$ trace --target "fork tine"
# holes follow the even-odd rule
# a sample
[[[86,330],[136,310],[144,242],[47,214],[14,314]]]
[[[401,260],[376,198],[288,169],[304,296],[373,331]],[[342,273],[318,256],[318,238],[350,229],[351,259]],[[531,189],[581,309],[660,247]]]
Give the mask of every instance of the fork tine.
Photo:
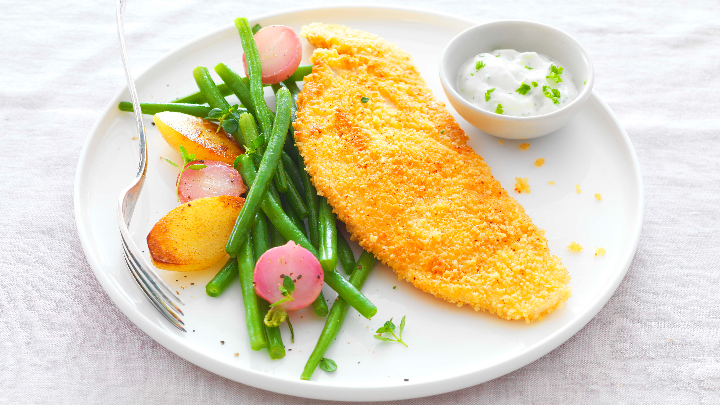
[[[183,332],[187,332],[185,328],[183,327],[184,323],[171,312],[168,311],[166,306],[160,306],[156,300],[156,298],[146,290],[146,288],[141,281],[133,266],[126,255],[124,257],[126,264],[130,270],[131,274],[140,288],[149,300],[158,311],[174,326]]]
[[[143,284],[145,290],[151,293],[155,300],[161,304],[167,311],[169,313],[181,323],[184,324],[184,323],[175,312],[167,304],[157,293],[153,287],[142,275],[138,267],[138,264],[131,253],[126,246],[123,246],[126,259],[126,263],[129,264],[131,270]]]
[[[131,257],[136,264],[136,267],[140,270],[147,280],[151,282],[160,293],[176,310],[182,314],[182,310],[174,303],[176,302],[184,306],[184,303],[180,297],[175,295],[170,288],[154,270],[152,267],[144,266],[140,260],[136,256],[131,248],[130,244],[123,236],[122,239],[124,249],[128,251]],[[121,234],[123,233],[122,224],[121,226]],[[149,272],[145,269],[150,268]],[[166,293],[165,292],[169,293],[169,297]]]
[[[138,274],[142,280],[153,293],[156,291],[164,298],[164,301],[158,297],[159,301],[163,302],[163,305],[167,306],[168,304],[172,306],[175,311],[182,315],[184,315],[183,311],[158,287],[157,278],[154,278],[145,271],[145,267],[141,264],[137,257],[133,254],[127,242],[124,238],[121,238],[123,242],[123,249],[126,255],[130,260],[131,264],[134,264],[134,270],[138,272]],[[182,304],[185,304],[179,298],[172,295]],[[160,278],[160,283],[165,284]]]

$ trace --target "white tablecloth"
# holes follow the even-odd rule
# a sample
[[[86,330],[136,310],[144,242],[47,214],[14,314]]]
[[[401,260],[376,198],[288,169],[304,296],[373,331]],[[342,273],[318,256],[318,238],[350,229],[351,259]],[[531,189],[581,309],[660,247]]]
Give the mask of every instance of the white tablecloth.
[[[552,25],[574,35],[590,53],[596,66],[596,88],[625,125],[639,156],[645,186],[646,210],[643,233],[636,256],[622,284],[603,310],[573,338],[540,360],[493,381],[453,393],[401,402],[411,404],[619,403],[720,404],[720,91],[720,4],[716,1],[599,1],[595,2],[533,1],[418,0],[410,4],[392,0],[383,3],[408,5],[463,15],[481,22],[499,19],[527,19]],[[119,56],[112,1],[0,1],[0,183],[3,193],[0,202],[0,403],[174,403],[309,404],[317,402],[267,392],[219,377],[177,357],[140,331],[108,300],[84,258],[73,219],[73,182],[79,153],[90,129],[107,102],[125,83]],[[313,1],[148,1],[129,2],[126,28],[133,65],[138,72],[173,48],[239,15],[249,16],[299,5],[311,5]]]

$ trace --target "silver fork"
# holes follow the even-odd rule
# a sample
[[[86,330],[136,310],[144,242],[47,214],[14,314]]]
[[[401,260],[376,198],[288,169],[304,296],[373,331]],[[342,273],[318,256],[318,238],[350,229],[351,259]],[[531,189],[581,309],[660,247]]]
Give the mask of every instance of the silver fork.
[[[120,194],[118,210],[119,225],[125,262],[138,285],[157,310],[170,322],[181,331],[186,332],[183,321],[180,317],[184,315],[178,305],[184,305],[183,301],[178,297],[174,295],[172,291],[157,274],[152,266],[148,265],[132,239],[128,228],[141,190],[144,183],[147,170],[147,147],[144,124],[135,85],[130,70],[124,35],[124,29],[123,22],[126,0],[117,0],[117,27],[121,50],[122,59],[135,116],[140,146],[140,156],[139,168],[135,178],[131,185]]]

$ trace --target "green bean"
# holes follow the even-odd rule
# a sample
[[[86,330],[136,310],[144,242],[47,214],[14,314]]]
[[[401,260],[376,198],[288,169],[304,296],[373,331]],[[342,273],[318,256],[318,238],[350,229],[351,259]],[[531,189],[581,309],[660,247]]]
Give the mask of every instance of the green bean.
[[[250,94],[256,111],[256,117],[260,125],[261,132],[265,134],[269,134],[272,127],[271,113],[265,102],[264,93],[262,83],[262,68],[258,50],[247,18],[238,18],[234,21],[239,34],[245,55],[248,73]]]
[[[207,295],[214,297],[219,296],[230,284],[238,274],[238,264],[236,259],[230,258],[226,263],[210,282],[207,283],[206,290]]]
[[[295,226],[299,229],[306,235],[306,230],[305,225],[302,219],[298,215],[288,201],[285,195],[280,196],[281,205],[283,209]]]
[[[305,201],[308,208],[308,235],[310,240],[315,247],[319,249],[319,239],[320,241],[318,212],[319,202],[319,197],[315,188],[310,179],[309,175],[305,169],[304,164],[301,159],[299,163],[300,165],[300,173],[304,187],[305,196]]]
[[[229,88],[231,92],[231,94],[234,93],[241,103],[254,115],[256,114],[254,104],[248,87],[242,79],[240,75],[223,63],[219,63],[214,68],[217,74],[222,78],[225,83],[225,86]]]
[[[279,232],[273,225],[269,226],[270,242],[272,247],[282,246],[283,245],[287,243],[287,241]]]
[[[331,272],[336,270],[338,260],[337,247],[337,234],[336,219],[331,207],[325,198],[320,198],[319,213],[320,244],[318,250],[319,255],[318,258],[325,272]]]
[[[305,230],[305,225],[304,223],[295,212],[291,205],[288,203],[286,198],[282,197],[281,196],[282,206],[288,216],[295,225],[301,230]],[[321,290],[319,295],[316,299],[312,304],[314,311],[318,316],[323,317],[328,314],[328,307],[324,295]]]
[[[203,104],[208,102],[200,91],[199,91],[173,100],[172,99],[171,103],[184,103]],[[220,92],[223,96],[228,96],[234,93],[225,83],[217,83],[217,87]]]
[[[290,186],[288,177],[285,171],[281,161],[278,161],[278,165],[275,171],[274,179],[274,183],[279,191],[283,193],[288,192]]]
[[[280,160],[280,153],[286,136],[290,118],[290,94],[286,91],[280,91],[278,94],[278,112],[268,145],[263,157],[254,182],[249,184],[250,189],[247,194],[246,199],[226,246],[226,251],[232,256],[237,254],[239,247],[247,233],[250,224],[254,217],[259,205],[277,166]]]
[[[313,309],[316,314],[321,317],[325,317],[329,311],[324,295],[321,290],[320,293],[316,299],[312,304]]]
[[[298,81],[303,81],[304,77],[312,73],[312,65],[300,65],[296,70],[285,82],[290,82],[294,84]],[[292,94],[292,89],[290,89],[290,90]],[[295,96],[295,94],[292,95]]]
[[[297,167],[295,162],[291,156],[283,150],[281,157],[282,162],[284,166],[286,172],[292,183],[295,187],[298,192],[304,193],[304,188],[301,175]]]
[[[297,189],[293,183],[289,181],[287,190],[284,194],[293,208],[301,219],[307,218],[309,216],[309,212],[302,195]]]
[[[285,355],[285,349],[279,327],[269,327],[265,326],[264,329],[267,340],[268,351],[271,359],[282,359]],[[265,315],[269,309],[269,303],[260,297],[259,302],[260,312]]]
[[[193,71],[193,76],[198,87],[210,106],[210,107],[226,110],[230,107],[230,105],[218,89],[207,68],[202,66],[198,66]]]
[[[260,204],[260,207],[278,232],[287,240],[292,240],[297,244],[307,249],[317,256],[317,252],[303,233],[292,221],[284,211],[280,204],[280,201],[273,196],[272,193],[267,193],[263,198]],[[242,154],[239,168],[242,176],[247,184],[253,184],[256,180],[256,169],[252,157]]]
[[[261,130],[266,135],[266,142],[269,142],[269,135],[272,127],[270,123],[272,118],[272,114],[265,103],[264,92],[261,84],[259,88],[260,97],[249,90],[240,76],[222,63],[215,66],[215,70],[232,89],[244,105],[248,105],[250,110],[258,120],[260,124]],[[284,193],[288,191],[288,177],[281,163],[277,167],[273,180],[276,186],[279,191]],[[255,46],[254,38],[251,45]],[[261,152],[264,152],[264,148],[261,148]],[[251,86],[253,82],[251,79]],[[259,100],[262,99],[261,104]]]
[[[241,132],[246,143],[246,144],[242,146],[249,147],[258,136],[257,125],[255,119],[249,112],[245,112],[240,115],[238,121],[240,132]]]
[[[241,289],[245,312],[245,321],[250,343],[252,350],[257,351],[267,346],[267,340],[263,329],[264,325],[263,320],[264,312],[261,313],[259,303],[260,299],[255,292],[253,280],[255,260],[253,252],[253,245],[256,244],[256,239],[250,236],[243,243],[236,262],[238,265],[241,285]],[[262,232],[265,231],[265,241],[267,241],[267,228],[264,218],[258,218],[253,229],[253,236],[257,235],[257,241],[262,241]]]
[[[294,133],[294,129],[291,123],[284,147],[284,150],[292,159],[298,165],[301,159],[302,159],[297,148],[295,144]],[[296,94],[293,94],[290,86],[285,82],[283,82],[282,85],[278,84],[272,85],[273,90],[276,92],[283,86],[289,89],[293,95],[293,102],[291,108],[291,122],[295,122],[297,109],[296,102]],[[294,89],[298,89],[297,85],[293,82]]]
[[[250,26],[246,19],[238,18],[235,21],[245,53],[245,58],[248,69],[250,84],[249,88],[250,92],[250,99],[254,108],[254,114],[260,125],[260,130],[267,139],[272,127],[272,113],[265,102],[265,92],[262,85],[262,67],[260,63],[260,57],[255,40],[249,30]],[[288,192],[288,177],[281,162],[277,168],[273,179],[278,190],[282,193]],[[228,67],[228,78],[232,80],[234,75],[229,74],[230,69]],[[240,91],[239,83],[245,83],[241,80],[237,84]],[[268,138],[265,142],[269,142]]]
[[[355,261],[354,254],[349,244],[345,238],[342,234],[338,228],[337,233],[337,242],[338,247],[337,249],[339,262],[347,275],[353,273]]]
[[[295,128],[293,128],[292,124],[297,117],[297,105],[294,98],[292,105],[290,109],[290,119],[292,119],[288,133],[287,139],[285,139],[285,143],[284,148],[285,150],[295,162],[300,167],[302,163],[302,156],[300,156],[300,152],[295,144]]]
[[[197,67],[193,72],[196,83],[212,108],[218,108],[222,110],[226,110],[231,106],[218,90],[207,68],[203,67]],[[281,162],[278,161],[277,168],[274,172],[274,180],[277,187],[281,192],[286,192],[288,187],[288,179]],[[240,142],[241,140],[236,131],[232,135]],[[266,132],[269,137],[270,132]],[[268,138],[265,142],[269,142]],[[284,138],[283,143],[284,146]]]
[[[211,109],[211,107],[197,104],[163,103],[141,103],[140,106],[143,114],[152,115],[162,112],[169,111],[182,113],[198,117],[205,118]],[[133,107],[131,102],[120,102],[118,106],[119,110],[129,112],[133,112]]]
[[[171,103],[179,103],[202,104],[207,102],[205,98],[200,91],[172,100]],[[296,81],[303,81],[305,76],[309,75],[312,71],[312,65],[301,65],[296,70],[291,77],[284,82],[286,84],[292,82],[294,86]],[[215,69],[218,74],[226,83],[216,83],[217,87],[221,94],[226,97],[233,94],[238,95],[231,84],[218,70],[217,65]],[[247,107],[248,105],[243,99],[238,96],[238,98],[243,105]],[[296,97],[296,93],[288,86],[295,99]],[[249,88],[248,90],[248,98],[249,96]]]
[[[341,275],[336,269],[330,272],[325,272],[324,281],[335,291],[363,316],[368,319],[371,319],[377,312],[376,306],[365,297],[359,290],[349,283],[347,279]]]
[[[285,351],[281,335],[279,328],[270,328],[265,325],[263,319],[269,308],[268,302],[261,298],[256,296],[257,298],[259,319],[266,343],[271,359],[279,359],[285,357]],[[252,271],[251,276],[254,275],[254,267],[257,260],[263,254],[270,248],[270,241],[268,238],[268,230],[272,234],[273,226],[267,226],[266,217],[263,215],[258,217],[252,231],[252,243],[254,255],[254,259],[252,263]],[[248,278],[251,282],[250,286],[254,294],[254,285],[252,285],[252,278]]]
[[[263,199],[261,207],[273,225],[280,233],[283,237],[296,243],[311,252],[314,256],[318,257],[318,251],[309,241],[299,228],[294,225],[283,210],[278,201],[268,194]],[[349,302],[352,307],[356,309],[359,313],[369,319],[376,314],[377,308],[368,299],[349,283],[347,279],[341,275],[335,270],[324,273],[324,279],[328,286],[334,290]],[[252,184],[256,181],[254,164],[251,157],[246,155],[242,155],[240,165],[241,174],[245,180],[246,184]]]
[[[338,297],[332,306],[323,329],[316,345],[306,364],[300,379],[309,380],[328,349],[337,336],[350,306],[342,297]],[[358,289],[362,288],[370,272],[377,261],[372,254],[364,251],[358,260],[350,280],[351,284]]]

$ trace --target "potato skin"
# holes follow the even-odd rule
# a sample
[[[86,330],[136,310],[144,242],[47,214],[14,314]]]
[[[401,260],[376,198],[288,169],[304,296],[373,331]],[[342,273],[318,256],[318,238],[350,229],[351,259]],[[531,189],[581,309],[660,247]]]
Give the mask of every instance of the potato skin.
[[[244,202],[244,197],[220,196],[196,199],[175,208],[158,221],[147,236],[147,242],[153,264],[158,268],[165,270],[185,272],[206,269],[227,257],[225,246]]]
[[[222,130],[217,131],[218,125],[214,123],[201,118],[175,112],[162,112],[154,115],[153,119],[162,136],[171,147],[179,153],[181,144],[190,154],[195,154],[197,160],[217,160],[232,165],[236,157],[244,152],[243,148],[237,143],[233,137]]]

